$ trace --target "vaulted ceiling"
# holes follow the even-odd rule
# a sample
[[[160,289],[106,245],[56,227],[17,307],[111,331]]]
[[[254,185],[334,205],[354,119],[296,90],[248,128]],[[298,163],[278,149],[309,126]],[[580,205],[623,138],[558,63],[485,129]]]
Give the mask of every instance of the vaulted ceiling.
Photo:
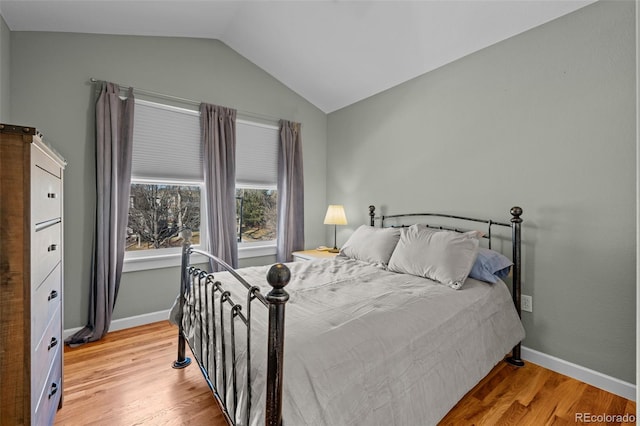
[[[488,46],[588,5],[595,0],[434,0],[412,1],[310,1],[132,0],[0,0],[0,11],[11,31],[42,31],[188,37],[218,39],[260,67],[326,113],[337,110]]]

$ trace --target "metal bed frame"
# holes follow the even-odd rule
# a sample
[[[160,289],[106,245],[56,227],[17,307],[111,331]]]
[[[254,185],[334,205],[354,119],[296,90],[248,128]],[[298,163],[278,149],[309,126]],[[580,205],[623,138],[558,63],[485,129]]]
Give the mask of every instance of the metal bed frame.
[[[291,274],[287,266],[279,263],[270,267],[266,278],[272,289],[264,296],[258,287],[250,284],[239,275],[230,265],[213,255],[191,247],[191,231],[185,229],[181,234],[183,240],[179,311],[177,320],[179,329],[177,358],[173,365],[174,369],[189,366],[192,360],[184,355],[188,344],[207,382],[229,423],[235,425],[238,421],[236,415],[239,391],[243,389],[246,395],[246,408],[240,422],[249,425],[251,409],[251,329],[252,304],[256,301],[268,310],[265,425],[270,426],[282,426],[282,414],[285,305],[290,296],[284,289],[290,280]],[[520,304],[521,294],[521,238],[522,208],[512,207],[510,223],[437,213],[418,213],[375,216],[375,206],[369,206],[370,225],[375,227],[375,221],[379,219],[381,228],[385,226],[385,221],[398,220],[409,217],[431,217],[452,219],[485,224],[488,232],[483,236],[488,239],[491,248],[492,226],[508,227],[512,229],[513,266],[512,271],[512,296],[518,315],[521,316]],[[228,285],[216,280],[213,274],[192,265],[190,259],[191,254],[199,254],[215,262],[231,274],[246,291],[246,300],[233,300]],[[186,308],[191,327],[196,321],[200,327],[200,340],[191,344],[188,339],[183,320]],[[238,372],[236,354],[239,343],[246,351],[246,373],[243,378]],[[516,366],[524,366],[519,342],[505,361]],[[197,359],[203,347],[213,347],[213,366],[209,353],[205,359]],[[244,342],[236,340],[236,326],[245,327],[246,335]],[[463,232],[467,230],[440,225],[426,225],[434,228]],[[227,320],[230,333],[224,332]],[[231,370],[231,377],[227,377],[227,370]],[[196,352],[194,346],[199,347],[200,351]],[[218,357],[221,365],[217,365]]]

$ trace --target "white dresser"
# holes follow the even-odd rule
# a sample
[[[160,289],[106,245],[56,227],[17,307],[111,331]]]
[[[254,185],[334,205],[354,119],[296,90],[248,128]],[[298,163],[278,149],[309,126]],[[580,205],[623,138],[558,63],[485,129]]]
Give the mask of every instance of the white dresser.
[[[0,425],[49,425],[53,423],[56,411],[62,405],[63,375],[63,173],[66,163],[58,154],[43,142],[35,128],[0,124],[0,305]]]

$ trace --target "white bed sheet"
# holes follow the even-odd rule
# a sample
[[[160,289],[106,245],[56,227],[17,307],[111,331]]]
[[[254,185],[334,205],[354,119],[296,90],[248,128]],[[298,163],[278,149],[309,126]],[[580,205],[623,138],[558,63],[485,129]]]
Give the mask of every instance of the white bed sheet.
[[[421,277],[389,272],[359,261],[338,258],[331,260],[290,263],[292,279],[286,289],[291,297],[286,306],[283,411],[284,426],[315,425],[434,425],[524,337],[524,330],[515,310],[509,291],[504,283],[489,284],[469,279],[459,291]],[[266,309],[258,302],[254,302],[252,340],[252,425],[264,424],[266,354]],[[250,283],[261,287],[264,295],[270,290],[265,278],[268,267],[253,267],[237,270]],[[245,394],[240,395],[237,422],[242,425]],[[209,356],[206,347],[198,358],[205,359]],[[215,277],[225,283],[225,273],[218,273]],[[191,342],[200,331],[192,330],[189,338]],[[244,367],[239,364],[239,377],[244,377]],[[245,302],[238,291],[235,300]],[[240,351],[237,356],[243,360],[246,352]],[[236,333],[242,338],[242,330],[237,328]]]

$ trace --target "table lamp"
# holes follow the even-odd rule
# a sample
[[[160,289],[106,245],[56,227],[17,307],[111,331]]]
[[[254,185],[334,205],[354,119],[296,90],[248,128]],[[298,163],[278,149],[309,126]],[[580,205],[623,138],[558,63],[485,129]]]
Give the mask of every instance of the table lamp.
[[[337,225],[346,225],[347,221],[343,205],[329,205],[324,220],[324,224],[334,225],[334,245],[333,249],[329,249],[329,252],[334,253],[339,252],[336,241],[337,233]]]

